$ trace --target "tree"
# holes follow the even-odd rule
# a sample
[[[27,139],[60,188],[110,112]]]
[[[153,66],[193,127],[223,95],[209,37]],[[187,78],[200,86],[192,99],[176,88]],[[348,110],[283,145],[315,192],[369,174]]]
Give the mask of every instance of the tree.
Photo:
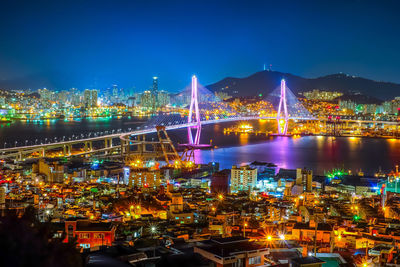
[[[36,266],[47,267],[54,266],[59,267],[82,266],[82,260],[81,256],[77,250],[75,244],[69,243],[63,243],[61,239],[53,239],[54,232],[49,223],[41,223],[36,219],[34,207],[28,207],[24,215],[20,219],[14,212],[8,212],[8,214],[0,219],[0,266],[8,267],[9,266]]]

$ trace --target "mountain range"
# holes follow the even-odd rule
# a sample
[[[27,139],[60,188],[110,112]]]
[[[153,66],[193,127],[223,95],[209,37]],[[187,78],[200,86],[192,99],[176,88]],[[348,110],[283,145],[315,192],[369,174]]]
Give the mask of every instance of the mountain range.
[[[364,78],[341,73],[318,77],[319,78],[305,78],[288,73],[267,70],[255,73],[245,78],[237,78],[229,77],[205,87],[214,92],[226,92],[228,95],[240,97],[260,95],[266,96],[279,86],[281,79],[285,79],[288,88],[295,94],[315,89],[330,91],[336,91],[344,93],[347,96],[351,95],[353,96],[360,95],[370,99],[370,102],[376,102],[376,100],[389,100],[400,95],[400,84],[388,82],[376,81]]]
[[[315,78],[306,78],[288,73],[267,70],[254,73],[248,77],[240,78],[228,77],[205,87],[214,92],[225,92],[231,96],[239,97],[261,95],[266,96],[280,85],[281,78],[284,78],[289,89],[296,94],[315,89],[331,91],[338,91],[344,93],[344,97],[351,99],[364,99],[361,101],[374,102],[378,102],[382,100],[390,100],[400,95],[400,84],[373,80],[341,73],[328,75]],[[0,89],[41,88],[45,85],[49,88],[62,88],[60,84],[71,84],[72,75],[62,75],[59,73],[54,73],[49,76],[51,79],[45,78],[49,75],[33,75],[17,79],[7,80],[0,79]],[[87,80],[87,76],[83,72],[79,79],[81,82]],[[98,79],[98,84],[109,84],[104,80]],[[90,89],[96,87],[86,87]]]

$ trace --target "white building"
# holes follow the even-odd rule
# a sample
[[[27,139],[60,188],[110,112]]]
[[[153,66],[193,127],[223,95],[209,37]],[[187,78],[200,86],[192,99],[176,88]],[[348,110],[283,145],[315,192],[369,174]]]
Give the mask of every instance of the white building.
[[[257,169],[253,169],[248,166],[236,167],[238,166],[233,166],[231,170],[230,190],[231,192],[235,192],[243,190],[252,190],[255,186],[256,188],[257,180]]]

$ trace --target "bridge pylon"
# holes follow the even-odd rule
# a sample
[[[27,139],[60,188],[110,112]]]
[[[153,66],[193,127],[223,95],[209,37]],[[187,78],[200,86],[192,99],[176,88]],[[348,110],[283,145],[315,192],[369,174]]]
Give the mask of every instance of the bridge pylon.
[[[278,128],[278,134],[281,135],[287,135],[289,116],[287,107],[286,90],[286,83],[284,79],[281,80],[280,100],[278,108],[277,117],[276,117]],[[282,108],[283,110],[283,115],[282,112]]]
[[[189,109],[188,123],[191,124],[196,121],[196,125],[188,127],[188,141],[189,145],[199,145],[200,141],[201,129],[201,121],[199,109],[198,104],[198,91],[197,78],[194,74],[192,77],[191,90],[191,101]],[[195,129],[195,136],[193,140],[193,138],[192,129]],[[195,114],[195,119],[193,119],[193,111]]]

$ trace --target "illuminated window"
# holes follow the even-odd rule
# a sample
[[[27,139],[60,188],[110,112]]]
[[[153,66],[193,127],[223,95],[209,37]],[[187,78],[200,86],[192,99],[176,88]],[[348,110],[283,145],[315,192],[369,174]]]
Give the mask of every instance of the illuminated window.
[[[89,239],[90,237],[90,233],[81,233],[80,235],[79,233],[79,238],[82,239]]]
[[[261,264],[261,256],[258,256],[254,257],[250,257],[249,260],[249,265]]]
[[[94,236],[95,239],[104,239],[105,237],[106,236],[102,233],[95,233]]]

